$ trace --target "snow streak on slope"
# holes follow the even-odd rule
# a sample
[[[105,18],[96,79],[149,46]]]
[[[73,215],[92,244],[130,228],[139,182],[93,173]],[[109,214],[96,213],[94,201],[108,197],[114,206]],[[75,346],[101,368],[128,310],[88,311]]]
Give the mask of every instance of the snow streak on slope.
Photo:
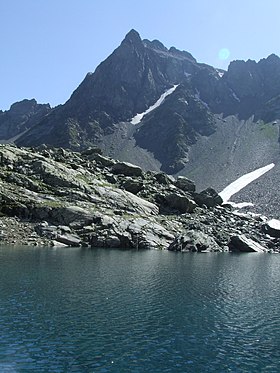
[[[255,171],[245,174],[229,185],[222,191],[219,194],[222,198],[224,202],[225,202],[229,201],[230,197],[238,192],[249,184],[253,181],[257,179],[264,174],[273,168],[276,164],[272,163],[266,166],[255,170]]]
[[[141,122],[141,121],[144,116],[158,107],[163,103],[166,97],[173,93],[178,86],[179,85],[174,85],[174,86],[162,94],[160,97],[156,102],[156,103],[149,107],[145,112],[138,114],[137,114],[132,118],[131,123],[135,125]]]

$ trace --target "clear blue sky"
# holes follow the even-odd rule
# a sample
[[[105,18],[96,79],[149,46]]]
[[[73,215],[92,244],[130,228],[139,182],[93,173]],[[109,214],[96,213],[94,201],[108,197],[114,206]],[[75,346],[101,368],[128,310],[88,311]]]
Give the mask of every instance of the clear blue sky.
[[[128,31],[132,28],[136,29],[143,38],[160,40],[168,47],[174,46],[190,52],[198,61],[226,69],[230,60],[241,59],[253,59],[258,60],[272,53],[280,55],[279,28],[280,0],[148,0],[0,0],[0,39],[1,43],[0,72],[1,93],[0,98],[0,109],[5,110],[13,103],[25,98],[36,98],[39,103],[49,103],[53,106],[65,102],[83,79],[87,72],[95,70],[96,66],[110,54],[120,43]]]

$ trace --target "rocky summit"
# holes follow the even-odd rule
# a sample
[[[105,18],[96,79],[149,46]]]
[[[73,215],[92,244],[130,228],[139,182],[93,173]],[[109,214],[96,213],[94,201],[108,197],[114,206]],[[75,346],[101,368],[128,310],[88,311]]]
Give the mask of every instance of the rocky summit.
[[[280,181],[279,142],[280,108],[280,58],[273,54],[258,61],[232,61],[226,71],[199,62],[188,52],[179,50],[174,47],[167,48],[158,40],[143,40],[137,31],[131,30],[113,53],[97,67],[93,73],[88,73],[66,103],[52,109],[47,105],[40,105],[34,100],[28,100],[12,105],[10,110],[0,113],[0,142],[14,142],[20,146],[39,146],[43,144],[81,152],[94,146],[102,149],[104,155],[135,164],[147,171],[164,172],[174,176],[183,176],[193,179],[199,192],[210,186],[219,191],[242,175],[274,162],[275,167],[267,176],[253,183],[235,196],[236,202],[245,200],[259,207],[255,211],[279,218],[280,191],[277,187]]]
[[[80,152],[44,146],[33,148],[24,148],[6,144],[0,146],[0,243],[8,244],[99,247],[113,248],[160,249],[200,252],[238,250],[236,251],[275,252],[280,251],[280,223],[276,220],[271,221],[262,216],[250,213],[245,214],[234,210],[228,205],[223,205],[221,198],[212,187],[198,193],[194,182],[182,176],[174,178],[162,172],[145,171],[138,166],[104,156],[99,148],[93,147]]]

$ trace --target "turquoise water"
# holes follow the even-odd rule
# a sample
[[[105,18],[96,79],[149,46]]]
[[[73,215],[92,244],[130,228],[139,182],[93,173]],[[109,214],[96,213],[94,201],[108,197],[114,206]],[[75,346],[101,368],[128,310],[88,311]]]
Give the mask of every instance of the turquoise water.
[[[0,248],[0,372],[204,372],[280,372],[280,255],[258,254],[245,254],[241,255],[225,253],[210,254],[178,253],[151,251],[23,248]]]

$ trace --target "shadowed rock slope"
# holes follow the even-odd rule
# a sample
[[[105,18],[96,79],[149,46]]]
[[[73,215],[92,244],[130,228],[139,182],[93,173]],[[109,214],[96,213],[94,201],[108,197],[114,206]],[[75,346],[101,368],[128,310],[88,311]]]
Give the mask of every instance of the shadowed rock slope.
[[[12,105],[9,110],[5,111],[0,111],[0,142],[10,141],[18,136],[39,122],[45,116],[51,111],[49,104],[38,104],[36,100],[34,99],[29,100],[25,99]]]
[[[180,251],[216,251],[235,250],[240,246],[242,250],[251,251],[256,247],[262,251],[272,250],[277,251],[280,246],[277,230],[274,238],[267,235],[267,218],[250,214],[242,214],[221,206],[222,200],[213,189],[209,188],[200,193],[196,192],[195,184],[185,177],[173,178],[161,172],[145,172],[139,167],[129,163],[117,161],[102,155],[98,148],[90,148],[81,153],[68,151],[61,148],[48,148],[44,146],[37,148],[19,148],[9,145],[0,145],[0,220],[1,234],[0,239],[2,243],[10,243],[100,247],[121,248],[145,248],[166,249]]]

